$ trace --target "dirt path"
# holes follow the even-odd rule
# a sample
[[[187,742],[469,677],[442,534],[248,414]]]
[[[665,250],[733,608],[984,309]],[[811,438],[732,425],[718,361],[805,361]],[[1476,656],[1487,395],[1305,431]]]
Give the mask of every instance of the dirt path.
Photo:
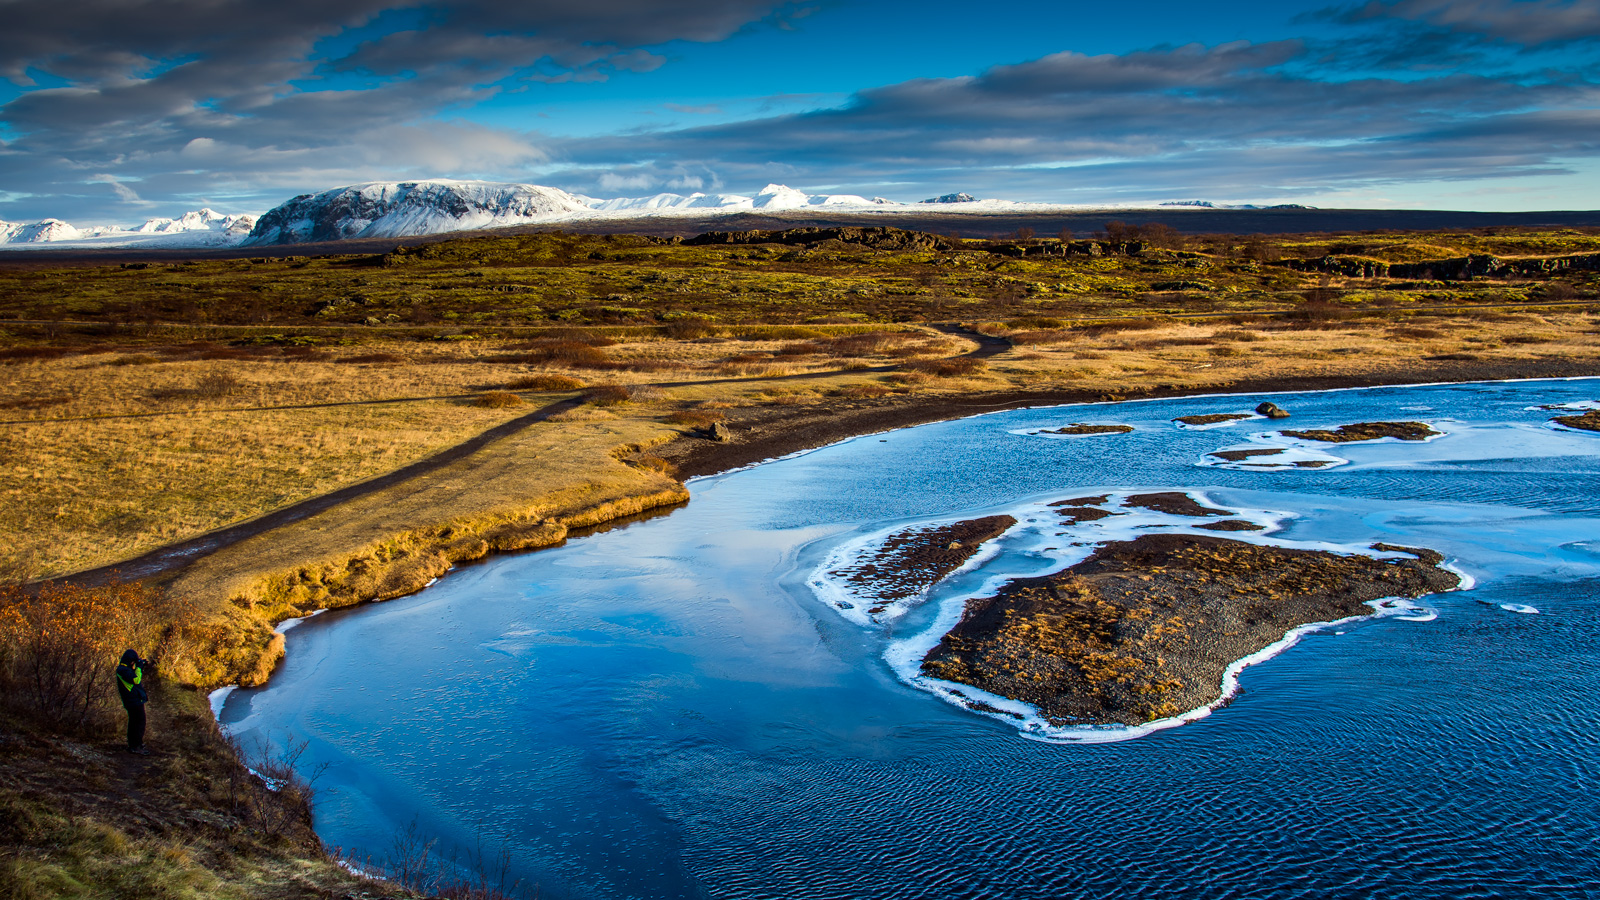
[[[61,580],[75,583],[98,584],[114,578],[125,580],[143,579],[176,571],[211,553],[253,537],[306,518],[352,500],[437,470],[561,412],[574,408],[583,402],[582,398],[569,398],[551,404],[490,429],[469,440],[386,474],[319,496],[311,498],[252,519],[154,550],[131,560],[73,574]]]

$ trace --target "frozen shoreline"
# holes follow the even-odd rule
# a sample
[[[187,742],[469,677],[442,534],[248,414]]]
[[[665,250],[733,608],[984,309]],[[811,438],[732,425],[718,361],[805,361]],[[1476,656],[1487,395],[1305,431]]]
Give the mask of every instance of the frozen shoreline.
[[[1054,574],[1086,560],[1097,548],[1148,534],[1183,534],[1219,537],[1216,531],[1200,527],[1217,519],[1178,515],[1122,505],[1129,497],[1149,491],[1084,489],[1073,493],[1106,497],[1096,508],[1116,511],[1102,519],[1062,524],[1052,497],[994,511],[1016,517],[1018,524],[988,544],[961,572],[953,572],[939,584],[1002,556],[1047,559],[1049,564],[1025,575],[1010,571],[988,575],[979,586],[940,598],[935,620],[921,632],[890,642],[882,656],[900,680],[952,704],[1015,726],[1023,737],[1055,743],[1102,743],[1128,740],[1204,718],[1237,695],[1242,670],[1283,654],[1308,634],[1369,619],[1391,617],[1419,624],[1436,619],[1436,611],[1419,602],[1395,597],[1369,601],[1370,614],[1297,625],[1277,641],[1230,664],[1224,672],[1216,699],[1183,713],[1134,726],[1089,724],[1061,725],[1052,722],[1033,705],[960,683],[941,680],[922,673],[922,661],[961,620],[970,599],[991,595],[1016,578]],[[1291,540],[1271,537],[1297,514],[1263,509],[1230,509],[1214,504],[1204,490],[1177,490],[1201,506],[1231,512],[1229,518],[1251,522],[1262,530],[1227,532],[1227,539],[1258,545],[1381,559],[1412,558],[1408,553],[1375,550],[1363,544]],[[816,596],[849,621],[864,628],[879,625],[838,606],[837,597],[846,595],[833,572],[869,556],[882,539],[915,523],[903,523],[846,541],[833,550],[807,581]],[[1469,590],[1476,582],[1449,564],[1444,566],[1462,579],[1456,590]],[[937,584],[922,597],[938,592]]]

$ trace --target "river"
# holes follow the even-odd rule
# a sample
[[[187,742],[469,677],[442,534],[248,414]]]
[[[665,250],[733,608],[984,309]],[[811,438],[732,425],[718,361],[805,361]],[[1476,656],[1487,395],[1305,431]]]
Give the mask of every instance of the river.
[[[1010,411],[871,436],[692,483],[688,507],[549,550],[462,567],[413,597],[318,616],[287,631],[288,657],[266,688],[232,692],[219,718],[247,747],[268,755],[303,742],[302,769],[321,771],[315,821],[326,843],[377,862],[411,824],[446,854],[509,846],[513,874],[546,898],[1445,897],[1600,896],[1600,805],[1594,799],[1600,752],[1600,435],[1555,429],[1539,405],[1596,401],[1600,379],[1577,379],[1165,400]],[[1020,532],[978,567],[950,578],[906,616],[869,628],[842,614],[815,582],[840,549],[908,524],[1012,511],[1052,499],[1133,490],[1190,490],[1214,504],[1275,514],[1279,539],[1357,547],[1377,541],[1439,549],[1476,586],[1422,600],[1422,615],[1377,618],[1312,633],[1281,655],[1245,670],[1238,697],[1206,718],[1129,740],[1097,743],[1023,732],[1014,721],[968,711],[909,681],[887,659],[998,580],[1059,568],[1062,552]],[[1226,447],[1275,446],[1265,431],[1382,420],[1424,420],[1445,435],[1429,442],[1295,446],[1285,459],[1329,458],[1323,468],[1225,468],[1205,454]],[[1265,398],[1294,413],[1285,424],[1253,419],[1213,428],[1178,429],[1174,416],[1246,411]],[[1131,434],[1063,438],[1028,433],[1078,421],[1132,424]]]

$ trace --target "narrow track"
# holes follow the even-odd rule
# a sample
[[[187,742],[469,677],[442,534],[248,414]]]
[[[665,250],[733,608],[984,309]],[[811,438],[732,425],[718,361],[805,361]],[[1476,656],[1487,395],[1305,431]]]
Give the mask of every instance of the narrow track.
[[[435,471],[581,403],[583,398],[568,398],[494,427],[466,441],[386,474],[284,507],[249,520],[209,532],[187,540],[161,547],[132,559],[62,577],[58,581],[82,584],[100,584],[114,579],[135,580],[166,574],[184,568],[198,559],[250,538],[309,517],[360,497]]]

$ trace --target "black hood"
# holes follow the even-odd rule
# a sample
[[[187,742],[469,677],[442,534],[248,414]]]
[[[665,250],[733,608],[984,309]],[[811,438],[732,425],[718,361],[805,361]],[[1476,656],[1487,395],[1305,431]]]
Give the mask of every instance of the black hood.
[[[121,664],[131,666],[136,664],[139,660],[138,654],[132,649],[126,649],[121,657]]]

